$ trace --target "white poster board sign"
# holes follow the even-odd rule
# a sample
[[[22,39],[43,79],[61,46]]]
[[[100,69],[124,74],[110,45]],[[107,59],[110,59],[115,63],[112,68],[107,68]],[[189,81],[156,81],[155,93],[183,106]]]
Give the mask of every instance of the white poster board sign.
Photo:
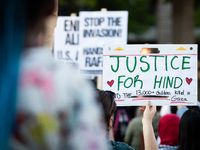
[[[103,45],[106,44],[118,44],[116,43],[126,44],[127,42],[127,32],[128,12],[126,11],[104,11],[106,12],[99,11],[95,11],[91,12],[87,11],[83,11],[79,13],[80,19],[80,46],[81,46],[79,54],[79,65],[81,73],[86,74],[84,75],[95,76],[102,75],[103,67]]]
[[[54,36],[54,58],[58,61],[60,61],[64,63],[67,63],[75,67],[76,68],[78,68],[78,59],[79,41],[79,17],[60,16],[59,16],[57,20],[57,25],[55,29]]]
[[[147,44],[143,45],[108,45],[104,46],[104,54],[103,81],[103,89],[112,91],[116,93],[115,101],[116,101],[118,106],[145,105],[147,100],[150,100],[152,105],[196,105],[197,103],[197,45],[193,44],[181,44],[164,45],[154,44]]]

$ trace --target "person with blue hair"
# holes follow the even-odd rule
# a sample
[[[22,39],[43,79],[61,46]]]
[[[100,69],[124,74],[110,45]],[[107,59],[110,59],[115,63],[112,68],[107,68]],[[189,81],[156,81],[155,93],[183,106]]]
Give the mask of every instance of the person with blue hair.
[[[55,150],[67,149],[74,150],[86,149],[84,150],[94,150],[109,149],[102,133],[103,127],[100,122],[100,118],[101,112],[94,100],[94,96],[91,85],[80,78],[80,76],[69,67],[61,66],[54,62],[51,55],[51,48],[45,45],[45,22],[50,15],[54,12],[57,1],[53,0],[2,0],[0,3],[0,47],[1,51],[0,58],[0,142],[0,150],[12,149]]]

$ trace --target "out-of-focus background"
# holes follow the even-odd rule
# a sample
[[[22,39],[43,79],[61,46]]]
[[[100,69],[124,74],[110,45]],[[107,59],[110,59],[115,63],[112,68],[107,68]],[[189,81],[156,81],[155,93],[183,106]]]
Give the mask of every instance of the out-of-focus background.
[[[123,10],[128,11],[128,37],[127,44],[142,44],[146,43],[153,44],[200,44],[200,0],[59,0],[58,12],[58,16],[69,16],[74,12],[78,17],[80,11],[99,11],[103,8],[105,8],[109,11],[118,11]],[[114,129],[114,133],[116,141],[124,141],[124,136],[129,122],[132,118],[136,117],[140,117],[142,114],[140,110],[135,106],[130,107],[122,107],[118,108],[115,114]],[[55,22],[49,30],[53,31],[55,24],[56,16],[46,24],[51,25],[50,21]],[[177,108],[175,106],[170,108],[172,113],[176,113]],[[116,117],[118,115],[118,121],[119,125],[115,127]],[[97,78],[94,78],[95,87],[97,82]],[[48,41],[53,41],[53,39],[47,39]],[[200,80],[200,73],[198,73],[198,77]],[[198,56],[199,61],[200,60],[200,56]],[[198,46],[198,52],[200,49]],[[52,42],[50,42],[52,46]],[[54,14],[57,15],[57,13]]]
[[[78,17],[80,11],[99,11],[103,8],[105,8],[109,11],[115,11],[124,10],[128,11],[128,39],[127,44],[142,44],[146,43],[153,44],[200,44],[200,0],[59,0],[58,12],[58,16],[69,16],[74,12]],[[120,129],[116,131],[115,138],[116,141],[123,141],[125,132],[128,122],[121,122]],[[126,113],[134,115],[129,117],[130,119],[141,115],[140,111],[136,110],[138,107],[128,107],[124,108],[122,107],[115,112],[121,111],[126,109]],[[171,108],[172,113],[177,111],[175,106]],[[121,130],[124,130],[122,135]],[[199,47],[197,51],[200,51]],[[199,55],[198,57],[199,61],[200,59]]]
[[[146,43],[157,44],[187,44],[200,43],[200,1],[196,0],[59,0],[59,7],[58,16],[70,16],[71,13],[76,13],[78,17],[79,11],[98,11],[102,8],[107,8],[107,10],[126,10],[129,12],[128,25],[128,44],[142,44]]]
[[[129,12],[128,17],[128,37],[127,44],[145,44],[143,43],[156,44],[200,44],[200,0],[59,0],[58,12],[58,16],[69,16],[74,12],[78,17],[80,11],[99,11],[103,8],[105,8],[109,11],[116,10],[126,10]],[[198,55],[198,60],[200,60],[200,55]],[[200,78],[200,72],[197,77]],[[200,51],[200,47],[198,47],[198,51]],[[200,67],[199,66],[198,72],[200,71]]]

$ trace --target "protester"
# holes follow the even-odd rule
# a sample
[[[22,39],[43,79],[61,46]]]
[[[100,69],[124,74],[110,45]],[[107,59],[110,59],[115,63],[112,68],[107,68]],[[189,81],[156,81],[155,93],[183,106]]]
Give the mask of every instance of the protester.
[[[107,91],[97,90],[97,98],[102,105],[104,112],[104,116],[103,118],[105,122],[107,129],[107,130],[105,128],[105,136],[107,131],[107,134],[107,136],[109,131],[112,127],[113,123],[114,113],[116,109],[116,104],[114,100],[114,93],[110,91]],[[148,102],[145,110],[145,106],[140,109],[144,112],[143,119],[143,127],[144,133],[145,149],[147,150],[151,150],[155,149],[154,145],[151,145],[151,143],[154,143],[155,137],[152,125],[152,119],[156,112],[156,108],[155,106],[151,107],[150,104],[150,102]],[[110,141],[111,148],[114,150],[133,150],[135,149],[122,142],[118,142]],[[156,145],[156,142],[155,143]],[[157,148],[157,145],[156,146]]]
[[[200,111],[198,110],[187,110],[182,116],[180,121],[179,128],[179,142],[180,142],[178,150],[199,150],[200,146],[200,129],[199,131],[200,123]]]
[[[190,150],[188,149],[194,150],[198,150],[200,146],[200,132],[199,128],[200,124],[200,111],[198,110],[190,109],[192,110],[187,110],[182,116],[179,125],[179,146],[178,150]],[[156,146],[156,141],[157,140],[153,139],[151,141],[151,149],[153,146],[155,150],[157,149]],[[144,138],[146,138],[145,136]]]
[[[115,102],[114,99],[114,95],[116,94],[110,91],[107,91],[97,90],[97,98],[100,103],[102,106],[104,111],[104,115],[102,119],[103,119],[105,123],[105,128],[106,126],[104,133],[105,133],[105,137],[107,136],[108,139],[109,132],[110,130],[113,126],[114,114],[117,107]],[[134,150],[133,148],[129,146],[122,142],[118,142],[110,141],[111,149],[116,150],[120,149],[121,150]]]
[[[158,129],[159,136],[161,140],[161,142],[159,146],[159,150],[166,150],[164,149],[171,150],[176,150],[178,149],[179,141],[179,125],[180,119],[177,115],[173,114],[167,114],[167,115],[162,116],[159,122]]]
[[[197,100],[197,106],[187,106],[181,105],[177,106],[177,108],[176,115],[177,115],[181,118],[184,113],[188,110],[190,109],[193,110],[200,110],[199,103]]]
[[[0,46],[1,50],[0,61],[0,126],[0,150],[12,149],[46,150],[59,150],[63,149],[78,150],[100,150],[108,148],[102,133],[102,126],[100,122],[100,110],[94,100],[94,94],[90,85],[82,79],[68,67],[60,66],[53,61],[51,54],[51,48],[45,46],[45,30],[44,21],[54,12],[56,0],[2,0],[0,7],[0,17],[1,21],[0,28]]]
[[[118,107],[115,112],[114,117],[114,128],[118,130],[114,130],[114,137],[116,141],[119,141],[124,142],[124,138],[126,131],[128,125],[130,121],[130,115],[129,115],[127,110],[126,107]],[[140,109],[139,111],[141,112]]]
[[[143,133],[143,129],[142,122],[143,116],[139,116],[141,117],[136,117],[132,119],[128,125],[128,128],[127,128],[124,141],[125,141],[125,143],[135,148],[135,150],[144,150],[144,144]],[[160,118],[159,112],[161,108],[162,107],[158,106],[157,109],[158,110],[156,114],[153,118],[152,122],[154,131],[156,137],[157,139],[158,133],[158,125]]]

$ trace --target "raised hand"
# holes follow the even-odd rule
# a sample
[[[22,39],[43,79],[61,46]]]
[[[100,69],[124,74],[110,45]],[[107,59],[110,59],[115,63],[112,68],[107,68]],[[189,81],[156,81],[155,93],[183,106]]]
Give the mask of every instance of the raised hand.
[[[145,150],[158,150],[158,148],[155,137],[154,132],[152,125],[152,120],[156,112],[156,106],[150,106],[150,101],[147,101],[146,106],[143,106],[139,109],[142,110],[144,112],[143,117],[142,124],[143,122],[143,134],[144,138]]]

